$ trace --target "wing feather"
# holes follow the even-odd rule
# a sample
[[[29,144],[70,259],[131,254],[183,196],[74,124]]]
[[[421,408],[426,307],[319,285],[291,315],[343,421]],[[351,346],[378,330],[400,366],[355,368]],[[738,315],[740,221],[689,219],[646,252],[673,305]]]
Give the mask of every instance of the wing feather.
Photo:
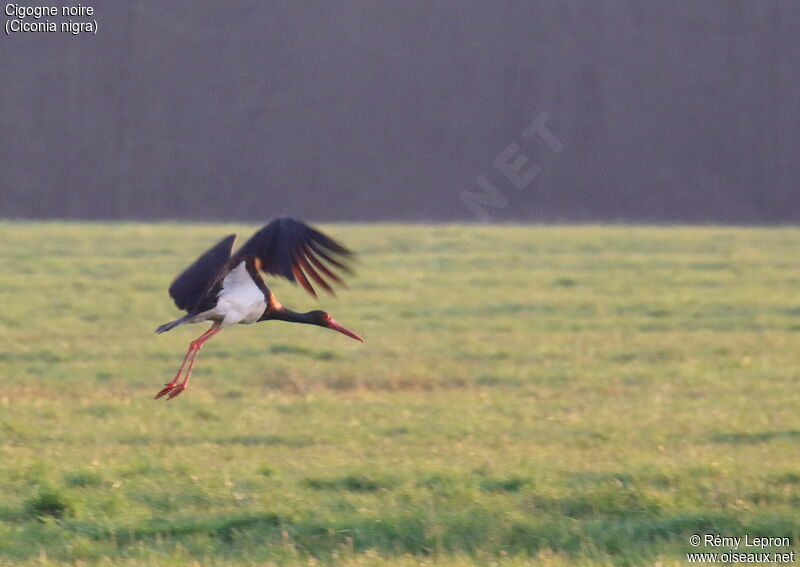
[[[347,287],[344,281],[321,262],[314,254],[307,252],[305,256],[314,266],[317,269],[330,279],[334,281],[343,287]],[[308,250],[308,246],[306,249]]]
[[[331,287],[316,271],[310,264],[308,260],[304,256],[300,255],[298,258],[298,262],[303,272],[307,274],[320,286],[328,293],[335,296],[335,292]]]
[[[318,297],[315,291],[306,277],[302,270],[298,265],[293,265],[292,270],[293,274],[297,282],[310,294],[315,297]]]
[[[326,260],[327,262],[343,271],[348,272],[352,271],[349,267],[336,258],[335,258],[328,252],[318,245],[311,241],[309,244],[309,246],[314,253],[318,256]]]
[[[245,257],[252,256],[260,261],[262,270],[269,274],[282,277],[299,284],[312,295],[317,296],[310,279],[323,289],[333,295],[334,291],[327,279],[343,286],[342,279],[332,270],[351,271],[349,264],[354,258],[354,254],[340,243],[301,221],[286,216],[274,220],[253,235],[235,254],[233,262]],[[324,265],[323,260],[332,267]]]
[[[223,272],[230,261],[232,248],[236,237],[234,233],[223,239],[204,253],[178,276],[174,280],[169,288],[169,293],[178,308],[188,311],[192,310],[204,296],[205,292]]]

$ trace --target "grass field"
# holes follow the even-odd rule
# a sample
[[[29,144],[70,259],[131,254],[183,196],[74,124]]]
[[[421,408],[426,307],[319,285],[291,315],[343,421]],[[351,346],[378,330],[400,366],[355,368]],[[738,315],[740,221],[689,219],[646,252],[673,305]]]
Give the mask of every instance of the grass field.
[[[685,565],[687,551],[716,551],[688,545],[691,533],[800,537],[800,229],[583,227],[327,226],[330,233],[361,253],[358,274],[337,300],[323,299],[320,306],[366,339],[363,345],[324,329],[274,322],[228,329],[205,345],[188,392],[169,402],[151,398],[176,371],[188,342],[204,329],[186,326],[157,337],[152,329],[178,314],[165,292],[174,274],[231,229],[249,235],[254,226],[202,225],[0,223],[0,565],[231,566],[235,565],[460,566]],[[273,286],[284,304],[303,311],[317,303],[283,281]]]

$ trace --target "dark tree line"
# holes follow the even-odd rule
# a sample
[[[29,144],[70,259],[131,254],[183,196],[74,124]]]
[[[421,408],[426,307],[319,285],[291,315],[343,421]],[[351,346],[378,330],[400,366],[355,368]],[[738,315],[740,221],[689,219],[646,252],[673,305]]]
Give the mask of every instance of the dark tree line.
[[[130,0],[94,4],[98,35],[40,34],[3,35],[0,62],[0,216],[10,218],[207,219],[260,220],[282,212],[317,220],[475,220],[461,193],[481,191],[475,179],[482,174],[502,196],[484,207],[493,220],[573,220],[743,222],[797,222],[800,218],[800,5],[793,1],[587,0],[411,2],[344,1],[340,2],[233,2]],[[511,143],[542,171],[523,189],[516,188],[492,163]],[[525,138],[522,131],[543,112],[564,150],[556,153],[537,137]]]

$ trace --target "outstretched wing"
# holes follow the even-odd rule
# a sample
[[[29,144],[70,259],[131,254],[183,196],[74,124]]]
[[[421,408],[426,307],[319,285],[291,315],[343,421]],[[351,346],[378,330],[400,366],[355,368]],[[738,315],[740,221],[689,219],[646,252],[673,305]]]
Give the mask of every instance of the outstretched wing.
[[[206,290],[220,274],[227,265],[231,257],[231,252],[236,235],[232,234],[226,237],[199,257],[196,261],[183,271],[172,283],[169,288],[169,293],[178,307],[184,310],[189,311],[197,305]]]
[[[348,263],[353,257],[353,253],[336,241],[304,223],[289,217],[282,217],[274,220],[253,235],[236,253],[234,262],[251,255],[259,261],[261,269],[266,273],[283,277],[292,282],[298,283],[316,298],[316,293],[309,278],[332,295],[335,295],[329,280],[343,286],[345,282],[334,272],[337,270],[351,272]]]

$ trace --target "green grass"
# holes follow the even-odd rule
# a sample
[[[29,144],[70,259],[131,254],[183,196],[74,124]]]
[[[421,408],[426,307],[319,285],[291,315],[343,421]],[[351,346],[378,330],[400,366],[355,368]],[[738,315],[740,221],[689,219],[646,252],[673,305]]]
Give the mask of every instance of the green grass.
[[[361,253],[358,274],[336,300],[323,298],[319,305],[366,339],[364,345],[323,329],[274,322],[225,330],[204,347],[189,390],[171,402],[151,399],[176,370],[188,344],[203,328],[183,326],[159,337],[152,330],[178,314],[166,293],[171,277],[231,229],[249,235],[254,226],[119,224],[0,223],[0,565],[232,566],[237,565],[459,566],[684,565],[690,533],[800,537],[800,336],[800,229],[590,227],[328,226],[327,230]],[[284,304],[299,310],[316,309],[317,303],[283,281],[273,286]]]

